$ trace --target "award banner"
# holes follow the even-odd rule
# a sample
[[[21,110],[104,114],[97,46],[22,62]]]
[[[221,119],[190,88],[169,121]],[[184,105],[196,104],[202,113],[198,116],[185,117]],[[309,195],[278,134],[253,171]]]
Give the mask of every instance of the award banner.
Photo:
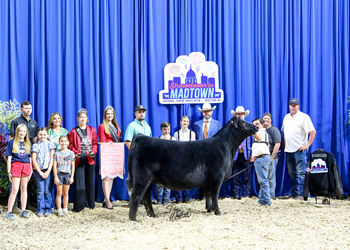
[[[212,61],[206,61],[204,53],[198,52],[193,52],[188,55],[190,56],[183,55],[178,57],[175,63],[168,63],[164,69],[164,90],[159,91],[159,102],[163,104],[189,104],[209,102],[212,103],[222,103],[224,100],[224,95],[223,90],[219,89],[218,65]]]
[[[105,178],[106,177],[113,178],[118,177],[122,179],[123,179],[124,171],[124,143],[100,143],[101,148],[100,152],[101,172],[101,179]]]

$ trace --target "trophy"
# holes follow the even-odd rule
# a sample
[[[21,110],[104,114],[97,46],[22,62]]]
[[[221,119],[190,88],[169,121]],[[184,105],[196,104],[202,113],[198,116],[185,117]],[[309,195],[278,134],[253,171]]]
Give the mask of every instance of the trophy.
[[[91,140],[90,140],[87,138],[83,138],[82,142],[81,143],[81,151],[80,155],[83,156],[95,156],[93,152],[92,153],[91,144],[92,146]]]

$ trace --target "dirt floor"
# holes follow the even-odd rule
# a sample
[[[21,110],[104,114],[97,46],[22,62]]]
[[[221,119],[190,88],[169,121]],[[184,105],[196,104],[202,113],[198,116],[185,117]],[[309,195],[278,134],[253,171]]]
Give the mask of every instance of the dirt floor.
[[[315,200],[303,201],[278,199],[272,201],[272,207],[259,206],[255,197],[238,200],[234,200],[230,198],[219,200],[222,216],[216,216],[212,213],[206,213],[204,207],[204,201],[193,201],[189,204],[172,204],[169,206],[153,205],[158,217],[154,218],[147,217],[143,206],[139,207],[137,222],[131,222],[128,218],[129,209],[125,201],[114,201],[114,210],[107,210],[97,203],[94,210],[86,209],[79,213],[70,211],[70,215],[63,217],[58,217],[56,213],[46,218],[38,218],[33,210],[29,210],[30,219],[20,218],[18,209],[14,211],[15,221],[8,221],[5,216],[6,212],[6,206],[0,206],[0,227],[2,231],[0,235],[0,249],[167,249],[331,249],[350,249],[350,200],[331,200],[331,205],[323,205],[315,206]],[[173,221],[177,216],[181,217]]]

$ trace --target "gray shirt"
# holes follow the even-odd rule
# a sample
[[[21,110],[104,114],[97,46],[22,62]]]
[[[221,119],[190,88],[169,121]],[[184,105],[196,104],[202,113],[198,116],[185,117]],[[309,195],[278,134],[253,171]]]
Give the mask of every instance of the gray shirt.
[[[75,160],[75,156],[73,152],[70,150],[65,151],[67,152],[56,151],[55,155],[54,156],[54,161],[57,162],[57,172],[60,173],[66,173],[70,174],[71,172],[71,162]]]
[[[268,133],[269,141],[270,149],[269,147],[270,153],[271,154],[272,154],[274,147],[276,143],[281,143],[281,134],[278,128],[272,125],[270,128],[266,129],[267,133]],[[274,157],[277,158],[279,156],[278,154]]]

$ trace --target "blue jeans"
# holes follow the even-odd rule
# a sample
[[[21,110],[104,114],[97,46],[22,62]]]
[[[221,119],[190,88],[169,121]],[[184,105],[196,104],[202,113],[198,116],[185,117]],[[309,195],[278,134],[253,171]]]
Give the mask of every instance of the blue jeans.
[[[50,173],[46,179],[44,179],[40,176],[38,172],[34,170],[34,174],[36,182],[37,190],[37,213],[43,213],[47,212],[52,213],[52,193],[54,181],[53,180],[53,175],[51,171]],[[45,170],[42,171],[45,172]]]
[[[307,151],[305,150],[304,152],[300,151],[297,151],[293,153],[286,153],[286,159],[289,175],[290,173],[291,179],[291,195],[294,197],[303,196],[304,184],[305,179],[306,163],[306,159]]]
[[[157,186],[157,194],[158,192],[157,198],[157,202],[160,204],[168,204],[170,201],[170,194],[171,190],[163,187]]]
[[[186,201],[185,202],[190,200],[191,197],[190,196],[188,190],[183,190],[181,191],[175,191],[175,194],[176,202],[182,202]]]
[[[259,196],[259,200],[258,202],[262,205],[271,205],[270,200],[270,189],[269,185],[268,174],[270,162],[270,156],[268,155],[261,158],[256,159],[254,163],[256,173],[259,185],[260,185]]]
[[[278,163],[278,158],[274,158],[272,162],[272,163],[269,164],[268,178],[269,182],[270,192],[270,197],[271,199],[275,198],[276,179],[276,166]]]

